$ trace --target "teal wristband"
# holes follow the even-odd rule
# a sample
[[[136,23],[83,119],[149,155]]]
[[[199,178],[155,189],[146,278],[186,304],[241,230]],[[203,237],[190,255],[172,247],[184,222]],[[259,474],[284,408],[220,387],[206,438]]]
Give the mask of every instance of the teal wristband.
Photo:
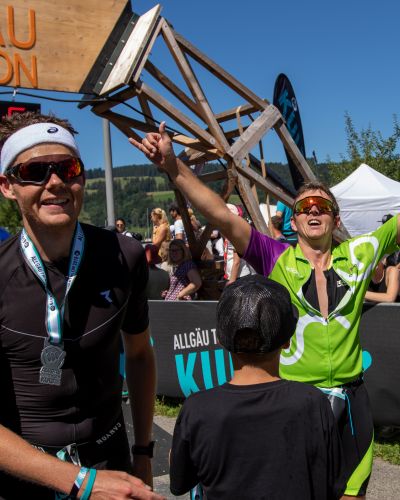
[[[87,484],[82,495],[81,500],[88,500],[92,491],[92,490],[95,480],[97,472],[96,469],[89,469],[89,475]]]

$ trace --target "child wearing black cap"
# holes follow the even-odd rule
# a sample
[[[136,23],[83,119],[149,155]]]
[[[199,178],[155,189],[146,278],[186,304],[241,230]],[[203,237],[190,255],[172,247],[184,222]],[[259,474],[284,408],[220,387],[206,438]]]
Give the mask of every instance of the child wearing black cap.
[[[172,444],[170,470],[171,492],[180,496],[200,482],[207,500],[240,499],[324,500],[340,498],[345,488],[345,480],[342,473],[342,449],[331,408],[324,394],[312,386],[279,378],[279,358],[281,349],[289,347],[289,341],[295,330],[296,322],[289,294],[283,286],[260,275],[251,275],[237,281],[225,289],[217,308],[217,333],[220,344],[232,353],[234,375],[230,383],[192,395],[185,402],[176,423]]]

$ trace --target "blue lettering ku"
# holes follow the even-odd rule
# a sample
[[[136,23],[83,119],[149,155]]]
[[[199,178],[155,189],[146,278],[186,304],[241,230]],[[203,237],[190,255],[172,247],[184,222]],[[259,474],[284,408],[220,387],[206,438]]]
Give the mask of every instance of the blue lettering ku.
[[[200,390],[198,383],[195,379],[194,372],[198,352],[192,352],[187,355],[187,362],[185,367],[185,354],[179,354],[175,356],[176,365],[178,380],[182,391],[185,397]],[[212,377],[210,351],[200,351],[200,359],[202,371],[203,384],[205,389],[212,389],[215,385]],[[217,385],[221,385],[227,382],[224,351],[221,348],[214,351],[215,368],[217,379]],[[231,378],[233,374],[233,366],[231,357],[229,353],[229,369]]]

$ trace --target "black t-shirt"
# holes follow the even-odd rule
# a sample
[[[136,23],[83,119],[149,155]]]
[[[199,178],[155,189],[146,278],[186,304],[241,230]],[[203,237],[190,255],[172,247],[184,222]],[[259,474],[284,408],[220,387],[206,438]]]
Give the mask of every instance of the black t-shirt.
[[[172,444],[170,472],[171,492],[176,495],[183,494],[200,482],[203,487],[207,500],[224,499],[246,500],[250,499],[287,500],[323,500],[340,498],[345,487],[342,469],[342,452],[340,439],[329,403],[324,395],[314,387],[296,382],[281,380],[275,382],[244,386],[238,386],[227,383],[222,386],[190,396],[185,402],[176,423]]]
[[[5,242],[0,250],[0,422],[35,445],[62,447],[73,442],[79,443],[94,439],[111,428],[121,410],[121,378],[119,374],[120,330],[133,334],[141,333],[148,325],[148,306],[144,292],[147,281],[148,270],[142,245],[136,240],[82,223],[86,239],[83,259],[76,279],[69,293],[65,311],[63,339],[66,353],[60,386],[39,384],[40,358],[47,332],[45,326],[46,292],[25,262],[20,249],[19,235]],[[45,263],[50,285],[59,305],[65,293],[65,276],[68,266],[68,259],[55,263]]]

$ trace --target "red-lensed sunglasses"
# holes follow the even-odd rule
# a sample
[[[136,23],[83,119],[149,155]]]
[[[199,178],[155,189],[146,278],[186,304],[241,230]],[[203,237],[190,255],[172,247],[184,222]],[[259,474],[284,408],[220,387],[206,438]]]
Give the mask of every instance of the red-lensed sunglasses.
[[[64,155],[52,155],[50,156],[36,157],[26,162],[15,165],[6,169],[5,175],[14,177],[18,183],[24,184],[45,185],[53,172],[64,182],[67,183],[84,173],[84,164],[80,158]]]
[[[332,201],[322,197],[316,196],[310,196],[300,200],[296,202],[294,206],[294,210],[293,210],[296,215],[303,214],[309,214],[313,206],[317,207],[317,208],[320,213],[334,213],[334,206]]]

